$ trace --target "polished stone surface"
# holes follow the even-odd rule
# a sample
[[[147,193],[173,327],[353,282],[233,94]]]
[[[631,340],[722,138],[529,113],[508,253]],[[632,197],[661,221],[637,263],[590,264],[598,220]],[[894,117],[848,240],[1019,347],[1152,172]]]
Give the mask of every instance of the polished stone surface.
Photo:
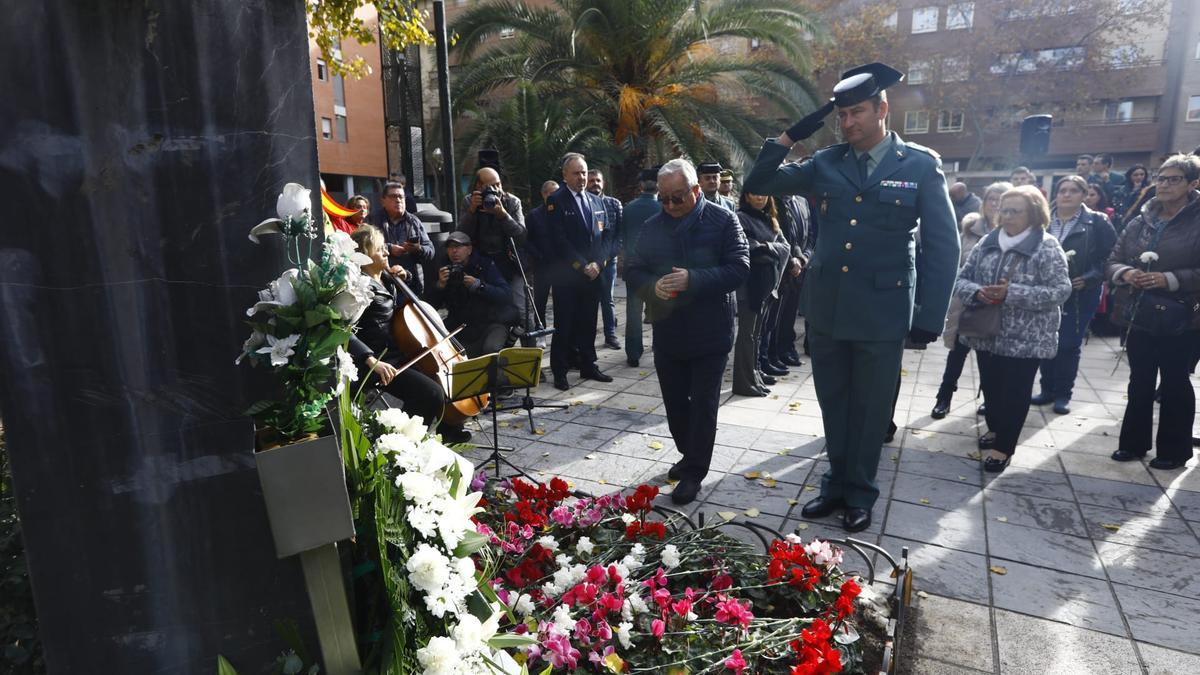
[[[275,559],[254,465],[251,422],[241,414],[263,384],[260,374],[232,364],[247,334],[240,318],[260,287],[281,272],[281,249],[247,242],[249,228],[275,212],[276,197],[289,180],[316,187],[318,175],[304,6],[280,2],[120,3],[50,0],[7,4],[0,34],[5,52],[7,93],[0,101],[0,201],[7,205],[8,222],[0,233],[0,397],[48,666],[55,673],[210,673],[220,652],[249,672],[273,660],[284,646],[272,628],[276,620],[296,619],[313,646],[310,613],[297,561]]]

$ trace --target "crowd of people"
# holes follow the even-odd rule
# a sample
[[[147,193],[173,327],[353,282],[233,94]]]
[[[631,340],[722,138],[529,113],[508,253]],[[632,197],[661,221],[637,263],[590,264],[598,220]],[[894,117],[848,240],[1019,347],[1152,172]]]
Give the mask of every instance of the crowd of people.
[[[733,394],[759,398],[810,353],[830,464],[818,497],[804,506],[803,515],[816,518],[842,510],[844,527],[853,533],[870,525],[880,447],[889,434],[903,351],[942,338],[950,351],[931,417],[946,417],[968,356],[975,351],[987,431],[978,440],[984,470],[997,473],[1009,466],[1030,406],[1052,406],[1055,413],[1069,414],[1083,344],[1094,322],[1120,324],[1130,366],[1129,400],[1114,461],[1136,460],[1157,449],[1151,468],[1173,470],[1191,458],[1194,397],[1188,376],[1200,358],[1200,191],[1200,157],[1176,154],[1152,172],[1142,164],[1114,174],[1109,154],[1080,155],[1075,174],[1058,179],[1047,194],[1030,168],[1021,166],[975,195],[964,183],[947,184],[936,154],[887,130],[887,88],[903,75],[881,63],[844,72],[830,102],[766,144],[737,192],[733,172],[717,163],[677,159],[641,171],[638,196],[625,203],[605,194],[605,176],[577,152],[562,157],[560,176],[541,185],[541,204],[525,214],[519,199],[504,190],[498,166],[480,167],[432,279],[422,278],[435,249],[406,199],[403,181],[388,183],[378,212],[360,195],[349,199],[356,240],[373,261],[366,269],[379,300],[365,314],[351,348],[362,369],[376,369],[384,386],[432,423],[440,393],[395,370],[404,356],[383,328],[397,309],[418,296],[447,312],[470,356],[492,353],[525,335],[541,335],[548,308],[554,309],[549,365],[555,388],[569,390],[571,372],[598,382],[613,380],[598,367],[597,345],[624,351],[627,364],[637,367],[645,354],[643,323],[653,324],[653,356],[670,430],[682,457],[667,475],[678,482],[671,497],[680,504],[695,500],[710,464],[722,375],[733,353]],[[814,134],[835,109],[843,142],[795,162],[783,163],[793,144]],[[627,301],[625,315],[617,316],[614,290],[622,265]],[[442,424],[439,430],[451,442],[470,436],[463,428]],[[1155,401],[1162,403],[1156,435],[1152,424]],[[803,341],[795,329],[803,316]]]

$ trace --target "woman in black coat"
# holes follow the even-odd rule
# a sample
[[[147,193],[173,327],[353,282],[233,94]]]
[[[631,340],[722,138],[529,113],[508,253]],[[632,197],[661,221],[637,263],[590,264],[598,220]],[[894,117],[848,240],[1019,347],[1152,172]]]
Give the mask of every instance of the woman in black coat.
[[[790,249],[781,231],[775,201],[772,197],[742,192],[737,215],[748,241],[750,256],[750,275],[737,292],[738,310],[738,329],[734,348],[733,393],[745,396],[766,396],[769,392],[764,376],[759,369],[759,352],[763,323],[768,312],[770,302],[778,296],[776,292],[784,270],[790,259]]]

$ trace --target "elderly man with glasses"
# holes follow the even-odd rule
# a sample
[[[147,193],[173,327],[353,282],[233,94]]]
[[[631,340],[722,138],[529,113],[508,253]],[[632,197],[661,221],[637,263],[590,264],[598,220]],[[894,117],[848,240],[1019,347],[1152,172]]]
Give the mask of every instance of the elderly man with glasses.
[[[745,281],[750,272],[748,243],[735,214],[703,198],[695,169],[689,161],[676,158],[659,169],[657,184],[662,211],[646,220],[626,263],[626,279],[631,289],[644,300],[653,329],[653,354],[669,428],[681,458],[668,472],[668,479],[679,481],[671,495],[676,505],[693,502],[709,469],[715,437],[722,376],[734,341],[732,292]]]

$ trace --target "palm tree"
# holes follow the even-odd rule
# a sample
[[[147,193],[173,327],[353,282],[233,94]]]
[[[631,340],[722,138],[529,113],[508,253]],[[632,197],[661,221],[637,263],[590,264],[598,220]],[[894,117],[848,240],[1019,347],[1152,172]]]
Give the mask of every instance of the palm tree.
[[[549,6],[531,6],[520,0],[492,0],[463,13],[452,27],[459,37],[455,48],[464,64],[454,83],[458,109],[469,108],[491,93],[502,93],[518,82],[527,81],[541,99],[557,101],[607,130],[609,143],[621,153],[622,161],[612,167],[615,186],[631,192],[638,171],[651,160],[660,161],[682,155],[698,160],[716,158],[735,166],[747,165],[767,131],[777,131],[778,122],[756,117],[746,101],[756,97],[773,105],[781,116],[793,118],[814,107],[813,88],[805,78],[807,42],[820,32],[809,12],[793,0],[556,0]],[[765,51],[729,54],[716,49],[722,38],[752,39],[775,48],[782,59],[760,55]],[[514,36],[480,49],[488,36],[501,29],[512,29]]]
[[[579,151],[602,162],[614,154],[609,143],[607,130],[585,112],[571,110],[556,100],[540,98],[534,85],[526,80],[517,83],[511,96],[495,109],[477,111],[468,129],[460,140],[464,157],[474,157],[479,149],[490,148],[498,151],[505,174],[505,189],[519,196],[530,206],[534,205],[543,180],[559,178],[560,158],[568,151]]]

